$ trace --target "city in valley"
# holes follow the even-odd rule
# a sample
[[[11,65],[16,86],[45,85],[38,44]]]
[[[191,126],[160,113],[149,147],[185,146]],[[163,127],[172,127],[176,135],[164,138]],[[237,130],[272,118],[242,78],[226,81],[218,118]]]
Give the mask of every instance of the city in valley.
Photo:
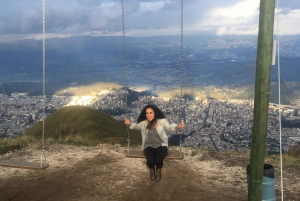
[[[128,48],[125,63],[121,46],[123,37],[98,37],[82,36],[67,38],[47,40],[47,65],[45,69],[47,81],[45,109],[46,116],[59,109],[71,105],[83,105],[103,111],[118,120],[124,121],[125,117],[135,121],[143,107],[150,102],[161,108],[170,123],[176,123],[185,122],[185,128],[177,132],[169,133],[170,142],[187,146],[220,151],[230,150],[239,151],[250,151],[253,121],[255,68],[257,36],[235,36],[195,37],[185,37],[183,64],[179,59],[181,54],[177,36],[137,37],[129,37],[126,44]],[[33,127],[43,119],[44,104],[41,85],[42,79],[42,59],[36,52],[42,52],[42,40],[25,40],[21,42],[0,44],[1,65],[0,82],[0,137],[16,137]],[[271,153],[280,153],[280,140],[282,148],[285,152],[289,147],[300,144],[300,105],[300,72],[299,37],[289,36],[284,36],[281,41],[281,83],[279,83],[279,61],[270,69],[269,119],[266,152]],[[274,104],[279,102],[279,94],[281,94],[280,100],[282,105]],[[117,84],[107,86],[110,81]],[[129,86],[129,90],[125,90],[125,83]],[[184,92],[182,97],[179,88]]]
[[[82,105],[97,109],[105,112],[118,120],[122,121],[126,118],[130,118],[133,122],[136,120],[142,108],[149,103],[157,105],[165,114],[170,124],[173,123],[177,124],[183,121],[185,122],[185,128],[179,131],[169,133],[170,138],[177,136],[178,142],[185,146],[216,150],[221,151],[231,150],[238,151],[250,151],[253,119],[253,113],[254,105],[253,100],[242,100],[234,99],[220,100],[210,99],[198,100],[197,98],[193,100],[187,98],[181,99],[180,97],[170,98],[140,95],[136,100],[129,103],[126,112],[126,97],[129,92],[121,88],[119,89],[111,89],[101,90],[98,94],[91,96],[74,96],[52,95],[46,97],[45,109],[47,117],[52,112],[66,106],[75,105]],[[16,137],[20,135],[37,124],[43,118],[43,96],[32,96],[25,93],[19,93],[15,92],[8,96],[4,94],[0,94],[0,137]],[[280,113],[282,121],[279,121],[279,104],[269,103],[269,119],[266,151],[271,154],[280,153],[280,138],[281,138],[283,152],[292,146],[300,143],[299,114],[299,106],[291,105],[280,105],[281,108]],[[179,142],[179,136],[181,136],[182,142]]]

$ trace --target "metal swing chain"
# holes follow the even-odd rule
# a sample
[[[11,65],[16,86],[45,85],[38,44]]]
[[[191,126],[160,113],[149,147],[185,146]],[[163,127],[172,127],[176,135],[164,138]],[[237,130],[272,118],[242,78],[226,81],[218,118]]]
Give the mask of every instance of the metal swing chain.
[[[41,163],[41,167],[44,159],[46,163],[45,150],[45,104],[46,100],[45,85],[45,75],[46,67],[45,62],[46,64],[45,53],[45,0],[43,0],[43,12],[42,10],[43,20],[42,22],[43,26],[43,52],[42,56],[43,68],[43,94],[42,103],[43,111],[43,115],[42,120],[43,118],[42,133],[42,148]]]
[[[183,122],[183,116],[184,118],[183,111],[183,0],[181,0],[181,43],[180,60],[180,66],[181,64],[180,72],[181,70],[180,75],[180,81],[181,97],[181,118]],[[180,142],[179,140],[180,146],[180,156],[181,158],[181,153],[182,141],[181,136],[182,138],[182,132],[180,132]]]
[[[124,73],[124,89],[126,90],[125,101],[125,109],[126,117],[128,116],[127,101],[127,91],[128,93],[127,84],[127,79],[126,62],[126,51],[125,34],[125,23],[124,6],[124,0],[122,0],[122,28],[123,50],[123,55]],[[127,132],[128,140],[127,138],[128,144],[128,150],[127,152],[129,155],[130,143],[129,126],[127,126]]]

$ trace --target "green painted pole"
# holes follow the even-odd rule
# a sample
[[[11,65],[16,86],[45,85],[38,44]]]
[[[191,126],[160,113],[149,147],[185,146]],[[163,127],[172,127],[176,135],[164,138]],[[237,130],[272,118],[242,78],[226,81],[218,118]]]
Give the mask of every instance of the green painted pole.
[[[268,112],[270,88],[270,73],[272,61],[273,36],[274,24],[275,0],[261,0],[260,3],[259,26],[257,49],[256,68],[255,85],[254,108],[253,126],[250,159],[250,165],[248,183],[248,201],[262,201],[262,192],[264,165],[266,141],[267,136],[268,118]]]

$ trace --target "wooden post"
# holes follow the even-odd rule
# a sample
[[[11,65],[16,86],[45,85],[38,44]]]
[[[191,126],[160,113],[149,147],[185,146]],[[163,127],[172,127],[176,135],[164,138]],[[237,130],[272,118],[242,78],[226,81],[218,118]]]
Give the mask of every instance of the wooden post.
[[[264,166],[265,150],[267,134],[268,120],[268,112],[270,88],[270,74],[272,59],[273,37],[275,5],[275,0],[260,0],[259,29],[258,35],[257,50],[256,67],[255,86],[254,109],[252,136],[250,160],[250,166],[248,182],[248,201],[262,201],[262,185]]]

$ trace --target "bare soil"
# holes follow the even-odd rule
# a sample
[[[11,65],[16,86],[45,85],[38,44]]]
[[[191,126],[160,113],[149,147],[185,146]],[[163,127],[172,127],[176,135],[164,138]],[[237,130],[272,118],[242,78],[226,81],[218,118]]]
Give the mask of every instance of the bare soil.
[[[0,167],[0,201],[67,201],[71,200],[82,201],[104,201],[108,200],[121,201],[182,201],[242,201],[247,200],[246,166],[248,161],[244,158],[217,152],[200,152],[192,158],[190,149],[184,148],[185,160],[179,161],[165,160],[164,167],[162,171],[162,180],[158,182],[150,180],[148,171],[144,159],[131,159],[125,157],[125,148],[115,145],[107,145],[103,144],[93,147],[82,147],[70,145],[63,145],[51,144],[46,146],[46,160],[51,166],[45,170],[30,170]],[[283,174],[284,178],[284,199],[290,201],[300,201],[300,180],[298,176],[300,172],[300,167],[285,166]],[[35,161],[39,162],[41,151],[37,145],[33,144],[21,150],[2,155],[0,159]],[[281,198],[280,189],[280,175],[277,167],[275,167],[275,186],[277,199]]]

